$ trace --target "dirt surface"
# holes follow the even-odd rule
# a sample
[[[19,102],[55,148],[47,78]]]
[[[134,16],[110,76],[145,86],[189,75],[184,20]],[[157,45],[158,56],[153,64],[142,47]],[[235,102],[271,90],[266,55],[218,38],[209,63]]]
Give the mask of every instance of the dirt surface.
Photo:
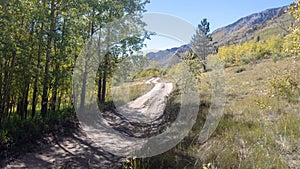
[[[166,98],[171,92],[173,88],[173,84],[171,83],[158,83],[159,78],[152,78],[146,82],[146,84],[150,84],[151,83],[155,84],[154,88],[150,91],[144,95],[140,97],[135,100],[128,103],[116,109],[121,113],[119,114],[121,114],[126,117],[132,121],[137,122],[150,123],[152,122],[160,116],[162,115],[165,108],[166,103],[167,99]]]
[[[167,97],[171,92],[173,87],[172,83],[158,83],[159,78],[156,78],[149,81],[148,82],[155,84],[154,88],[149,92],[133,101],[130,102],[121,107],[117,107],[117,111],[108,113],[104,118],[106,120],[90,120],[84,125],[81,126],[87,133],[90,138],[104,149],[117,155],[124,156],[132,156],[133,152],[139,152],[138,150],[142,149],[148,141],[148,139],[142,139],[152,134],[154,129],[155,130],[159,129],[160,124],[153,126],[149,125],[157,122],[164,114],[165,107],[167,103]]]
[[[94,135],[83,133],[82,126],[74,132],[68,134],[68,136],[58,135],[54,135],[48,138],[47,144],[43,144],[36,147],[38,148],[32,152],[21,155],[9,164],[4,167],[5,169],[16,168],[28,168],[32,169],[47,168],[101,168],[106,169],[122,168],[122,162],[125,158],[118,157],[108,152],[102,145],[97,144],[92,140],[99,138],[101,138],[104,144],[108,143],[103,146],[111,146],[111,140],[120,144],[115,145],[115,149],[122,149],[132,145],[114,135],[110,135],[104,132],[98,131],[94,132]],[[166,104],[167,97],[171,92],[173,88],[172,83],[158,83],[159,78],[153,78],[146,82],[149,83],[154,83],[155,87],[148,93],[125,105],[120,108],[121,111],[115,110],[103,112],[104,120],[108,127],[110,127],[118,131],[124,135],[137,138],[149,136],[156,133],[160,130],[161,125],[164,121],[164,111]],[[151,124],[145,123],[151,121]],[[84,132],[88,129],[84,128]]]
[[[11,164],[8,164],[4,169],[19,168],[40,169],[49,168],[53,169],[82,168],[121,168],[121,158],[115,156],[105,151],[100,147],[96,145],[81,130],[77,132],[72,134],[72,136],[65,137],[61,136],[57,136],[49,138],[48,144],[44,144],[39,146],[35,151],[31,153],[27,153],[14,160]]]

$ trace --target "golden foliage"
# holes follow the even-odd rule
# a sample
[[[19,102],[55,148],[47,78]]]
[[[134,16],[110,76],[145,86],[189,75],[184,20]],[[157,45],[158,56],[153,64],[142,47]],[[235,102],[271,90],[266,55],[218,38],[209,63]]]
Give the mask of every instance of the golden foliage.
[[[264,58],[268,58],[272,57],[277,56],[281,57],[285,55],[283,51],[283,41],[280,35],[275,35],[277,36],[272,36],[266,41],[259,42],[255,41],[250,41],[242,44],[236,45],[224,46],[220,48],[218,54],[221,61],[228,65],[233,64],[246,64],[253,61]]]
[[[290,34],[286,36],[285,41],[285,48],[286,52],[287,52],[293,55],[300,55],[300,24],[299,26],[300,20],[300,7],[299,9],[300,4],[300,0],[296,0],[295,3],[289,6],[289,13],[295,18],[295,22],[296,22],[291,28],[291,32]]]

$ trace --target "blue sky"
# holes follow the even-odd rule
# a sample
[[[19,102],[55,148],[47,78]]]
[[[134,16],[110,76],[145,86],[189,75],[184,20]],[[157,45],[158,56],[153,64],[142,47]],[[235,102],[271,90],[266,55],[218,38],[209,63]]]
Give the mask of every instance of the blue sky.
[[[168,14],[178,17],[187,21],[196,27],[200,22],[203,18],[207,18],[210,23],[211,27],[211,31],[216,29],[230,24],[236,21],[242,17],[255,13],[260,12],[266,9],[278,7],[291,4],[294,0],[228,0],[224,1],[216,0],[150,0],[150,3],[146,5],[147,12],[156,12]],[[151,41],[146,42],[149,49],[164,49],[169,48],[175,46],[181,45],[181,43],[172,39],[160,36],[153,36]]]

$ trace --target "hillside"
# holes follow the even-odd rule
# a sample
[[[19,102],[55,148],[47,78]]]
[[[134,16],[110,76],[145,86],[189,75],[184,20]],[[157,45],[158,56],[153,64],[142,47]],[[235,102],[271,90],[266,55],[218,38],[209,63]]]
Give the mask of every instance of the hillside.
[[[217,46],[222,46],[232,44],[237,44],[245,42],[255,38],[259,37],[260,40],[264,40],[268,39],[272,35],[277,35],[279,34],[283,36],[287,34],[289,27],[293,21],[293,19],[290,15],[286,13],[287,6],[282,7],[270,9],[244,17],[233,23],[227,26],[218,29],[211,33],[213,40]],[[164,66],[178,61],[178,57],[174,56],[175,53],[184,53],[189,49],[188,45],[183,45],[183,46],[170,49],[162,50],[161,51],[148,53],[147,55],[150,60],[159,62],[159,66]]]
[[[270,9],[244,17],[233,23],[229,25],[219,29],[215,30],[212,34],[213,40],[220,46],[231,44],[236,44],[244,42],[252,39],[258,36],[263,39],[267,39],[270,35],[279,34],[284,35],[288,33],[288,28],[291,24],[293,20],[291,16],[285,12],[288,6],[283,7]]]
[[[152,61],[157,61],[159,66],[171,65],[178,62],[179,61],[179,57],[175,56],[176,53],[183,53],[190,49],[191,48],[187,45],[184,45],[180,47],[170,48],[172,49],[161,50],[157,52],[151,52],[147,54],[147,57]]]

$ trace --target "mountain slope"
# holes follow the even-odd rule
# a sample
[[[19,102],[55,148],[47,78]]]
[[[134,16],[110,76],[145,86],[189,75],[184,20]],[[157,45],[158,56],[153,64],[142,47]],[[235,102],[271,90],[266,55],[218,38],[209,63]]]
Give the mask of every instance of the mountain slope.
[[[261,40],[266,40],[272,35],[276,35],[280,34],[282,36],[288,34],[288,30],[289,26],[293,23],[293,18],[286,12],[287,6],[282,7],[270,9],[244,17],[233,23],[227,26],[218,29],[214,31],[211,35],[216,45],[220,47],[225,45],[242,43],[248,41],[257,37]],[[162,66],[176,62],[179,59],[173,54],[179,53],[183,53],[190,49],[187,44],[183,46],[156,52],[152,52],[147,54],[149,60],[158,62],[160,66]]]
[[[221,46],[231,44],[236,44],[244,42],[252,39],[256,36],[260,36],[260,38],[267,39],[270,35],[279,34],[284,35],[288,33],[288,28],[292,22],[292,18],[289,14],[285,12],[288,6],[278,8],[268,9],[259,13],[256,13],[242,18],[232,24],[216,30],[212,33],[213,40],[218,43],[218,46]]]
[[[161,50],[157,52],[151,52],[147,54],[146,55],[150,61],[156,61],[158,62],[158,66],[173,65],[171,64],[178,63],[179,61],[179,57],[174,54],[179,53],[183,53],[190,49],[191,48],[187,45],[183,45],[183,46],[173,48],[164,50]]]

